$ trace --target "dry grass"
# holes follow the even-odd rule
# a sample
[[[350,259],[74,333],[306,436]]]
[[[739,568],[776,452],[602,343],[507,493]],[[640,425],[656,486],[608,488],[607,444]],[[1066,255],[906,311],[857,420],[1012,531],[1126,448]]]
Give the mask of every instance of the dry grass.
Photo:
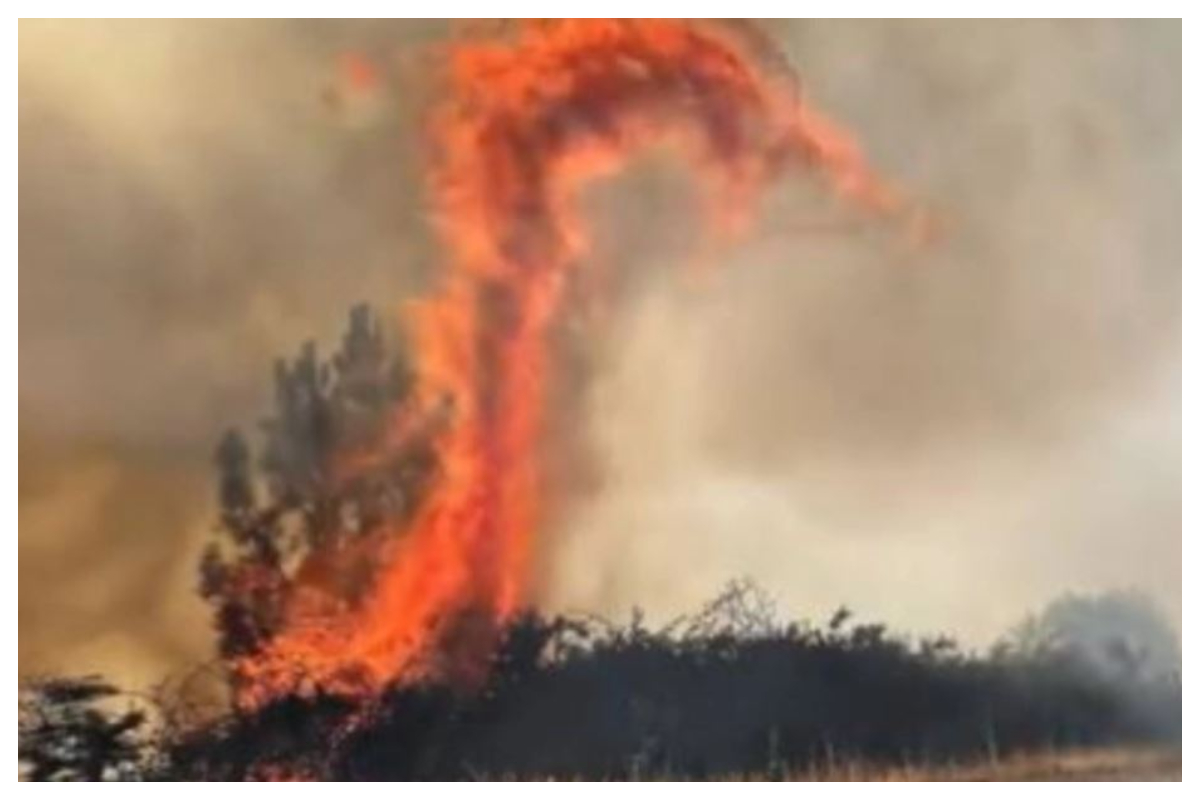
[[[1044,751],[1019,754],[994,761],[987,760],[962,764],[893,766],[883,767],[854,762],[836,763],[823,767],[785,773],[784,780],[801,781],[1179,781],[1182,777],[1182,754],[1176,749],[1152,748],[1098,748],[1054,752]],[[732,778],[738,780],[766,780],[765,775]]]
[[[1158,747],[1124,747],[1120,748],[1094,748],[1053,751],[1046,750],[1012,755],[995,761],[986,760],[957,764],[882,766],[859,761],[835,761],[829,765],[799,770],[785,770],[781,778],[773,778],[764,773],[726,775],[717,781],[755,782],[777,780],[803,782],[840,782],[863,781],[879,782],[1006,781],[1182,781],[1182,757],[1179,749]],[[507,774],[500,776],[476,776],[483,780],[520,781],[565,780],[561,778],[531,778]],[[646,775],[648,781],[673,781],[681,779],[670,774]]]

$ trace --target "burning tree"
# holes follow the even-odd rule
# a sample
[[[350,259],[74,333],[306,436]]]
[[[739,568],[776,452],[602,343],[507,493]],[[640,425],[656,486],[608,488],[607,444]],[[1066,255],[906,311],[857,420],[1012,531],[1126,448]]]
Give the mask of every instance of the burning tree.
[[[242,431],[230,429],[216,449],[220,514],[216,540],[206,549],[200,564],[200,592],[214,607],[221,656],[232,661],[258,653],[284,625],[291,604],[305,601],[355,603],[371,585],[375,564],[366,545],[385,522],[410,517],[434,469],[429,437],[412,425],[402,432],[406,437],[377,459],[379,441],[397,432],[396,420],[410,408],[413,377],[402,347],[389,347],[377,319],[364,304],[353,309],[339,350],[323,361],[312,342],[305,344],[297,358],[277,360],[274,372],[274,408],[261,424],[262,445],[257,454]]]

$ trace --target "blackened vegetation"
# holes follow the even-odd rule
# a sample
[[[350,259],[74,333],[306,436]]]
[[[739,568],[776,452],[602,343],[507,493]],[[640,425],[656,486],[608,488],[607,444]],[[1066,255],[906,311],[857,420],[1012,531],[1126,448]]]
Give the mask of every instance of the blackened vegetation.
[[[255,712],[234,712],[202,724],[174,723],[137,753],[112,743],[125,735],[124,724],[90,717],[83,727],[110,733],[57,739],[44,724],[22,735],[22,757],[37,764],[34,774],[49,776],[57,763],[79,765],[60,775],[198,779],[324,778],[349,780],[559,776],[627,779],[663,775],[700,778],[733,773],[782,774],[786,769],[839,764],[847,760],[922,765],[950,760],[1002,757],[1017,750],[1109,744],[1178,743],[1182,727],[1179,671],[1160,672],[1132,660],[1102,671],[1068,639],[1013,641],[983,656],[964,653],[946,638],[910,642],[875,624],[854,624],[844,610],[820,627],[778,624],[757,589],[739,582],[703,611],[660,629],[649,630],[637,615],[623,626],[592,619],[519,618],[509,626],[485,687],[470,692],[444,685],[396,686],[365,707],[333,696],[285,697]]]
[[[26,779],[38,781],[63,780],[111,780],[134,779],[154,769],[148,759],[153,755],[139,735],[146,718],[142,711],[130,708],[121,710],[105,709],[102,705],[117,698],[120,693],[95,675],[74,679],[53,678],[33,680],[19,687],[19,725],[18,750],[19,772]]]
[[[947,638],[910,643],[875,624],[851,624],[845,611],[820,628],[777,625],[749,584],[735,584],[705,611],[662,629],[649,631],[637,617],[620,627],[597,620],[548,620],[531,615],[512,623],[483,690],[466,694],[438,685],[396,687],[368,709],[354,709],[336,698],[284,699],[257,713],[228,718],[218,726],[186,736],[176,744],[171,759],[178,777],[235,779],[250,776],[264,764],[284,767],[290,774],[339,779],[386,779],[562,776],[620,778],[667,775],[697,777],[750,772],[780,773],[784,768],[851,760],[925,764],[949,759],[1000,757],[1013,750],[1136,742],[1175,742],[1181,733],[1179,674],[1144,673],[1135,668],[1119,675],[1099,673],[1068,646],[998,649],[987,656],[964,655]]]
[[[1180,741],[1181,692],[1177,638],[1143,599],[1128,594],[1063,598],[985,654],[964,653],[947,637],[911,641],[876,624],[857,624],[843,608],[822,626],[781,624],[764,596],[750,584],[736,583],[705,609],[654,630],[637,613],[625,624],[527,615],[507,625],[482,687],[438,683],[396,686],[365,703],[327,695],[285,696],[259,709],[202,714],[162,695],[131,709],[117,690],[95,678],[41,680],[20,689],[19,770],[32,779],[468,779],[480,777],[696,778],[735,773],[781,775],[788,769],[861,760],[922,765],[1047,747]],[[277,365],[275,413],[263,424],[265,444],[256,458],[240,433],[227,434],[217,452],[222,524],[201,569],[201,590],[214,606],[222,656],[248,656],[272,638],[296,578],[349,602],[370,583],[371,563],[355,564],[356,542],[375,534],[380,520],[410,515],[437,471],[428,442],[440,419],[406,419],[412,380],[403,360],[390,357],[375,320],[362,308],[353,311],[348,334],[331,362],[321,363],[310,345],[297,360]],[[370,447],[386,435],[389,447]]]

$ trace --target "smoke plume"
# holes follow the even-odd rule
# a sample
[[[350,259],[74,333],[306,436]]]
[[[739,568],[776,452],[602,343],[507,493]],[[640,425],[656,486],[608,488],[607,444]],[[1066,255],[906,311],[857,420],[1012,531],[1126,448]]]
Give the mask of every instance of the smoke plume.
[[[764,25],[818,106],[855,131],[874,165],[932,208],[941,235],[931,247],[915,247],[836,212],[803,186],[773,192],[755,236],[720,253],[720,267],[691,282],[674,267],[695,257],[689,230],[698,220],[679,175],[655,162],[588,195],[600,258],[629,275],[585,393],[585,429],[597,476],[571,503],[539,561],[539,596],[549,606],[623,613],[633,603],[665,616],[695,605],[733,575],[753,575],[793,614],[822,616],[840,602],[906,628],[948,630],[980,643],[1061,590],[1136,585],[1180,618],[1179,340],[1181,40],[1179,23],[775,22]],[[137,683],[209,658],[211,635],[192,590],[195,552],[211,523],[210,451],[226,424],[252,421],[265,401],[271,360],[310,338],[332,343],[349,305],[365,299],[387,314],[428,288],[433,256],[419,167],[430,64],[413,54],[455,32],[448,25],[387,22],[22,22],[20,27],[21,491],[20,669],[100,669]],[[376,88],[346,74],[346,53],[364,54],[383,73]]]

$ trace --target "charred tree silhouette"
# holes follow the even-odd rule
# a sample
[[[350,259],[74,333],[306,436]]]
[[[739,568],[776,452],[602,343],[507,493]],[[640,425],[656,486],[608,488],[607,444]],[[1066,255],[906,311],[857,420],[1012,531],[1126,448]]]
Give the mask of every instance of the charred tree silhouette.
[[[109,712],[101,708],[102,704],[117,697],[120,691],[95,676],[78,678],[56,678],[33,681],[19,687],[18,767],[21,778],[37,781],[83,780],[88,781],[137,779],[147,769],[150,756],[147,744],[137,737],[146,718],[142,712],[134,710]]]

